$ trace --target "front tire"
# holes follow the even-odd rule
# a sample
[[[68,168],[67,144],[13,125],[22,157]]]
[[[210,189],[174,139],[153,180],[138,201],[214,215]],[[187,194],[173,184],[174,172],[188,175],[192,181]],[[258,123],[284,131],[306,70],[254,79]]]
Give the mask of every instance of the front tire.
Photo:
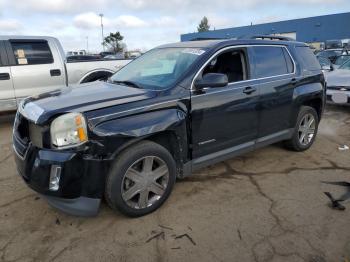
[[[302,106],[299,112],[296,125],[291,139],[285,142],[287,148],[299,152],[304,151],[310,148],[313,144],[317,134],[318,129],[319,119],[318,115],[315,109],[311,107],[307,106]]]
[[[152,212],[159,208],[166,200],[170,195],[176,179],[176,164],[169,151],[160,145],[149,141],[143,141],[126,149],[115,161],[107,177],[105,195],[107,202],[112,209],[116,209],[128,216],[133,217],[143,216]]]

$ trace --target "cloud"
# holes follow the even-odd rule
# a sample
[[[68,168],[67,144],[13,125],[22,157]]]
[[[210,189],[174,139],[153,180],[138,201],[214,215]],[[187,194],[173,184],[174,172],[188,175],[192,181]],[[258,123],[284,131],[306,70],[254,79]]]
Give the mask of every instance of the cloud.
[[[87,12],[89,13],[83,13],[78,15],[73,18],[73,22],[76,27],[84,29],[90,29],[99,27],[101,24],[101,18],[96,14],[92,12]]]
[[[170,12],[173,14],[178,14],[183,12],[190,13],[199,13],[210,12],[214,9],[218,9],[219,8],[226,11],[228,10],[233,11],[241,11],[247,8],[259,8],[266,7],[266,5],[293,5],[297,4],[308,5],[326,5],[331,6],[335,4],[346,3],[347,0],[301,0],[246,0],[242,1],[220,0],[216,0],[213,7],[213,2],[209,1],[201,0],[166,0],[168,1],[160,0],[120,0],[121,4],[129,9],[136,10],[142,10],[165,11]]]
[[[18,20],[14,19],[1,19],[0,22],[0,31],[6,31],[11,32],[20,30],[22,27],[22,25]]]
[[[131,29],[148,27],[155,26],[165,26],[174,25],[175,19],[170,17],[161,17],[158,19],[154,19],[147,21],[136,16],[130,15],[122,15],[115,17],[111,17],[103,16],[103,22],[105,29],[117,29],[115,30],[124,29]],[[78,15],[74,17],[73,21],[74,25],[78,28],[85,29],[90,29],[97,28],[101,26],[101,20],[100,16],[92,12],[84,13]]]
[[[122,27],[127,28],[137,28],[144,27],[148,25],[148,23],[141,19],[135,16],[129,15],[121,15],[109,21],[110,26]]]
[[[167,16],[161,16],[163,17],[156,18],[151,20],[150,23],[152,26],[163,27],[167,27],[174,26],[178,25],[178,21],[175,17]]]
[[[108,0],[93,0],[95,1],[87,0],[32,0],[18,1],[11,1],[13,2],[8,1],[8,5],[10,5],[14,8],[18,10],[25,11],[29,11],[27,10],[34,11],[40,13],[76,13],[78,9],[81,11],[86,10],[97,9],[98,10],[102,8],[107,6],[112,1]],[[1,2],[6,0],[0,0]]]

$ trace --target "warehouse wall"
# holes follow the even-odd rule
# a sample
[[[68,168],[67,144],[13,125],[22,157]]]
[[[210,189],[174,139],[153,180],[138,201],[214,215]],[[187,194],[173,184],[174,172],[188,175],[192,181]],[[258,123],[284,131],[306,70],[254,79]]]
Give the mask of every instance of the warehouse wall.
[[[303,42],[322,42],[333,39],[346,39],[350,38],[350,27],[349,23],[350,19],[350,13],[341,13],[343,14],[338,14],[314,17],[299,19],[277,22],[233,28],[222,29],[199,33],[190,33],[181,35],[181,41],[188,41],[197,38],[234,38],[246,35],[262,34],[266,35],[271,34],[288,33],[292,33],[296,32],[296,40]]]

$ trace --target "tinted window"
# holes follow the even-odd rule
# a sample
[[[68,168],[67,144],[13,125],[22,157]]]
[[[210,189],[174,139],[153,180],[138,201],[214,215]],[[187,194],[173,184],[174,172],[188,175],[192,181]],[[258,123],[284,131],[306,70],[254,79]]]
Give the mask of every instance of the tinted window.
[[[33,42],[27,41],[29,42],[24,42],[20,41],[22,42],[11,42],[12,47],[17,65],[25,65],[48,64],[53,63],[53,58],[49,47],[47,42]]]
[[[320,70],[321,68],[320,64],[316,57],[312,51],[309,47],[305,46],[306,47],[296,47],[296,50],[300,59],[302,65],[304,69],[309,70]]]
[[[284,53],[285,58],[287,65],[288,73],[293,73],[294,71],[294,64],[291,57],[288,52],[285,48],[282,48],[282,49]]]
[[[290,73],[289,72],[284,52],[282,47],[274,47],[260,46],[258,47],[253,47],[253,53],[255,64],[254,68],[254,72],[255,78],[269,77],[281,75]]]

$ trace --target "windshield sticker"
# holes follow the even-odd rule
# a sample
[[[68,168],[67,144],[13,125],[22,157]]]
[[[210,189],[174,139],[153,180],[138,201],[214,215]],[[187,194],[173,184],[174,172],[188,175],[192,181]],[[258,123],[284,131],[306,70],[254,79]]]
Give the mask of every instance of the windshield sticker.
[[[18,58],[17,60],[19,65],[24,65],[28,64],[28,62],[26,58]]]
[[[189,48],[187,48],[183,50],[182,53],[192,54],[195,55],[199,56],[203,54],[204,52],[205,54],[205,50],[199,49]]]
[[[25,53],[23,49],[18,49],[17,52],[17,57],[20,58],[25,58]]]

